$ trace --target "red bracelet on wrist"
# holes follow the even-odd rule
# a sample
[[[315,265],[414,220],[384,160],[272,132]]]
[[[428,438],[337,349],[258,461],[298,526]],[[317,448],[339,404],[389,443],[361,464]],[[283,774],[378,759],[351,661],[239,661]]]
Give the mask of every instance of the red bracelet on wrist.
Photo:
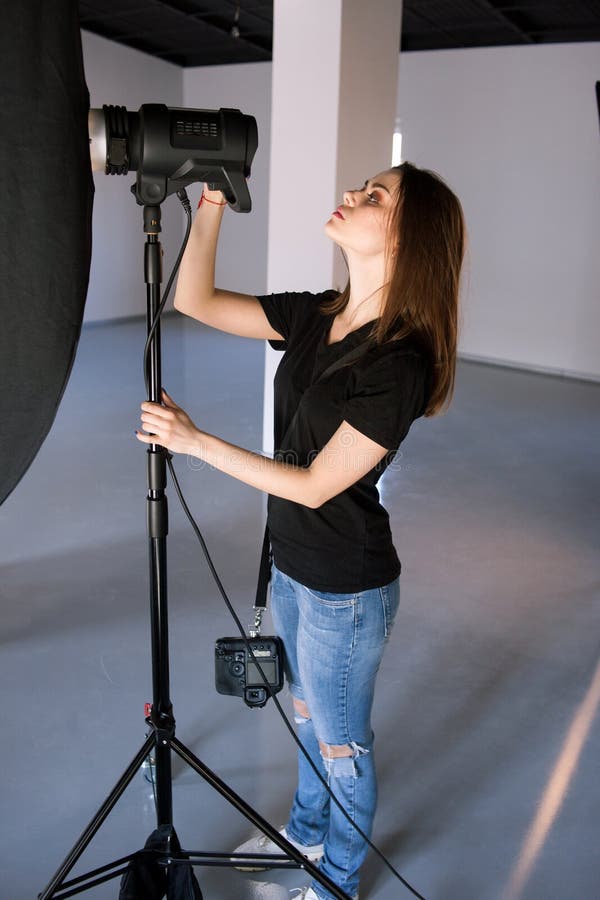
[[[211,200],[207,197],[206,198],[203,192],[197,207],[199,209],[203,202],[205,201],[214,205],[221,206],[227,205],[227,201],[220,202]]]

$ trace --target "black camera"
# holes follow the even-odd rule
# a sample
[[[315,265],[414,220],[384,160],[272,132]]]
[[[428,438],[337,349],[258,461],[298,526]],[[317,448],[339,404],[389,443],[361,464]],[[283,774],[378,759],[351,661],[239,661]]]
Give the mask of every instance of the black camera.
[[[264,707],[270,695],[244,640],[240,637],[225,637],[217,640],[215,646],[215,681],[217,693],[242,697],[249,707]],[[273,693],[279,692],[283,686],[283,644],[280,638],[271,636],[267,637],[248,637],[248,643],[270,686]]]

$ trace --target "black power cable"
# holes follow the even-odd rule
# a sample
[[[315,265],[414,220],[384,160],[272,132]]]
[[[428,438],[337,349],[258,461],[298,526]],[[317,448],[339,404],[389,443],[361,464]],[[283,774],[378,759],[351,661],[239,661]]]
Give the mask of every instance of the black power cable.
[[[230,601],[214,566],[205,542],[184,498],[172,464],[172,454],[167,454],[167,464],[181,505],[201,545],[210,570],[226,605],[240,633],[250,657],[253,661],[288,731],[331,798],[346,819],[386,865],[398,880],[402,882],[414,896],[422,900],[427,900],[404,879],[384,855],[371,841],[349,815],[331,790],[300,741],[279,702],[257,658],[254,653],[243,626]],[[161,316],[188,242],[192,223],[190,201],[184,188],[176,193],[184,208],[187,218],[187,225],[182,245],[150,329],[144,350],[143,363],[146,388],[149,394],[148,373],[148,355],[151,342]]]

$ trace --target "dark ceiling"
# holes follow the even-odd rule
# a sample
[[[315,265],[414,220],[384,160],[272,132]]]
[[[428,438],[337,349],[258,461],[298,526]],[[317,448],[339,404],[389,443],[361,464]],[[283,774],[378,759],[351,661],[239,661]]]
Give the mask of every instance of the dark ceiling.
[[[272,52],[273,3],[259,0],[143,0],[79,0],[80,20],[82,28],[184,67],[262,61],[270,61]],[[596,0],[478,0],[404,0],[401,51],[567,42],[600,41],[600,2]]]

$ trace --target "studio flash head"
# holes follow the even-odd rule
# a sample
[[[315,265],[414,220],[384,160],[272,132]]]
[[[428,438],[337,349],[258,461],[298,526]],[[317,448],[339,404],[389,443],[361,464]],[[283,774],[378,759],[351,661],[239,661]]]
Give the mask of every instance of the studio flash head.
[[[105,105],[100,109],[90,109],[88,121],[92,169],[112,175],[124,175],[131,171],[137,172],[136,182],[131,189],[139,205],[158,205],[167,197],[194,182],[206,182],[211,190],[221,190],[232,209],[239,212],[250,212],[251,200],[246,182],[258,144],[257,120],[234,109],[205,110],[170,107],[160,104],[143,104],[137,112],[129,112],[125,107]]]

